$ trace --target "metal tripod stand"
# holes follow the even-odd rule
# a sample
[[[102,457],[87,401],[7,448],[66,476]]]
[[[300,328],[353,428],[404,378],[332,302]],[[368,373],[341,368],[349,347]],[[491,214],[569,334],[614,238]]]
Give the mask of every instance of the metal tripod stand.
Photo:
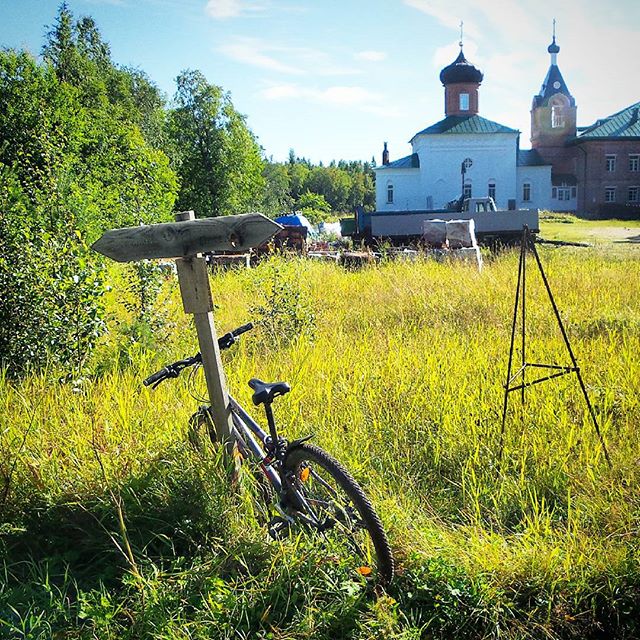
[[[523,230],[520,252],[519,266],[512,326],[508,367],[504,397],[498,461],[502,461],[506,420],[509,396],[512,392],[520,391],[523,405],[525,400],[525,388],[568,374],[575,373],[607,462],[610,468],[612,463],[585,385],[545,273],[530,230],[525,226]],[[528,362],[526,358],[526,257],[529,250],[534,257],[537,265],[571,361],[571,366]],[[516,372],[512,374],[515,346],[518,315],[521,311],[521,366]],[[527,382],[526,375],[528,369],[546,370],[548,374]]]

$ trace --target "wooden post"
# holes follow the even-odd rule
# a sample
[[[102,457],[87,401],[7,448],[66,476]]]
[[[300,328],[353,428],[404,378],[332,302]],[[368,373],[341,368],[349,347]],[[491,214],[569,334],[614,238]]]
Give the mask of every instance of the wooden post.
[[[176,259],[179,284],[185,313],[193,315],[198,339],[217,438],[217,441],[224,444],[226,453],[230,454],[232,446],[231,434],[232,422],[229,406],[228,393],[218,345],[218,340],[213,318],[213,301],[204,257],[199,255]],[[186,221],[196,219],[193,210],[175,214],[176,221]]]
[[[196,220],[193,210],[175,214],[176,222],[136,226],[107,231],[91,246],[94,250],[114,260],[121,262],[130,262],[146,259],[175,258],[184,311],[194,317],[217,438],[225,447],[225,451],[230,455],[233,444],[231,437],[232,421],[225,378],[222,366],[212,312],[213,304],[206,264],[201,252],[210,251],[245,251],[264,242],[283,227],[258,213],[243,214]]]

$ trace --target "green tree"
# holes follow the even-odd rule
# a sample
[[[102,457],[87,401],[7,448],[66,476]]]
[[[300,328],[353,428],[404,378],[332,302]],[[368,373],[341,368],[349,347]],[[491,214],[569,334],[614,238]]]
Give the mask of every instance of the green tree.
[[[288,170],[290,189],[290,194],[293,200],[296,202],[305,191],[305,186],[310,170],[306,164],[300,163],[295,163],[288,166]]]
[[[255,209],[263,202],[265,181],[262,175],[263,163],[256,140],[246,125],[245,118],[234,109],[229,96],[220,87],[209,83],[201,72],[188,70],[178,75],[175,107],[169,115],[169,133],[171,140],[173,157],[181,182],[177,206],[182,209],[192,209],[201,217],[239,213]]]
[[[290,192],[290,180],[286,165],[278,163],[271,163],[266,163],[263,174],[266,181],[265,198],[264,204],[265,212],[274,215],[279,215],[291,209],[293,203],[293,199]]]
[[[138,117],[119,104],[111,105],[103,80],[97,72],[97,62],[85,57],[74,44],[70,46],[88,76],[60,73],[52,62],[40,65],[25,52],[3,51],[0,55],[0,357],[13,373],[50,363],[77,371],[81,369],[101,328],[101,269],[96,255],[86,245],[106,228],[166,219],[171,212],[177,186],[167,156],[148,145],[134,121]],[[67,34],[68,16],[65,12],[62,33]],[[91,91],[99,98],[95,101],[86,100]],[[114,66],[104,68],[109,72],[118,72]]]
[[[318,194],[307,191],[299,199],[297,205],[297,209],[303,213],[313,225],[321,222],[331,220],[331,206],[326,200],[323,195]]]

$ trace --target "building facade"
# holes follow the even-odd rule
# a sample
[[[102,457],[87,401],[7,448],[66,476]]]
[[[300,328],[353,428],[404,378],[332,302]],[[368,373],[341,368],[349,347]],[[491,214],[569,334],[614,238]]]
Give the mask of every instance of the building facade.
[[[550,65],[540,91],[533,99],[531,111],[531,150],[520,149],[520,132],[479,116],[479,89],[483,80],[483,73],[465,58],[462,47],[456,60],[441,71],[440,78],[444,88],[445,118],[415,134],[411,139],[412,154],[392,162],[385,142],[382,165],[376,168],[376,207],[378,211],[420,211],[446,208],[449,202],[458,198],[492,196],[501,209],[532,208],[572,211],[592,215],[605,214],[615,207],[640,207],[640,102],[589,127],[577,127],[577,105],[566,84],[557,63],[559,48],[554,35],[549,49]]]

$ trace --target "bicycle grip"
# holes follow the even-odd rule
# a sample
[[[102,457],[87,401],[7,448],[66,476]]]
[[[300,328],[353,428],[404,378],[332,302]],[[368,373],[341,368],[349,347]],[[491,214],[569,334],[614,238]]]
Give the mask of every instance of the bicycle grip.
[[[235,337],[236,337],[254,328],[254,326],[252,322],[243,325],[231,331],[231,334]]]
[[[143,386],[149,386],[155,383],[159,382],[163,380],[167,377],[169,373],[166,367],[156,372],[144,380],[143,381]]]

